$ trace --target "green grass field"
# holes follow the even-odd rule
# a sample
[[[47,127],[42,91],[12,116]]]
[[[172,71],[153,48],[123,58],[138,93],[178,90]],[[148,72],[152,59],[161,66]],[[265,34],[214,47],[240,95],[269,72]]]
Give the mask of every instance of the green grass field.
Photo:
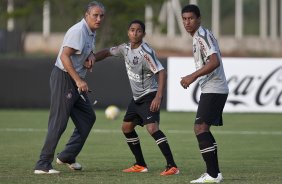
[[[7,184],[40,184],[50,183],[71,184],[114,184],[118,183],[125,184],[176,184],[188,183],[202,174],[205,168],[192,130],[193,126],[194,113],[174,112],[161,112],[161,128],[168,138],[172,150],[176,161],[181,171],[179,175],[163,177],[159,175],[165,166],[165,161],[153,139],[142,127],[137,128],[143,149],[143,153],[149,168],[149,173],[122,173],[121,170],[133,164],[134,160],[120,130],[122,118],[112,121],[106,120],[102,110],[96,111],[97,120],[85,145],[77,160],[83,165],[83,171],[74,172],[63,166],[53,164],[54,168],[62,172],[58,175],[33,175],[33,168],[37,160],[46,135],[48,114],[48,110],[0,110],[0,184]],[[219,156],[221,171],[224,177],[224,184],[282,184],[282,114],[226,114],[224,116],[224,127],[213,127],[213,132],[219,147]],[[56,153],[62,150],[72,132],[73,126],[71,120],[67,129],[59,142]]]

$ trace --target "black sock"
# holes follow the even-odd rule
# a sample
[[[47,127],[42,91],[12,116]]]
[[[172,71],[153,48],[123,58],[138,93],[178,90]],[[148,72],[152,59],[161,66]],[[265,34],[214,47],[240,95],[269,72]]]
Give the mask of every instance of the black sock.
[[[207,169],[207,173],[211,176],[215,178],[217,178],[218,173],[216,169],[216,163],[215,150],[212,138],[211,137],[209,132],[205,132],[196,136],[198,140],[200,151],[204,160],[206,164]]]
[[[124,134],[126,138],[127,143],[136,159],[136,164],[143,166],[147,167],[146,166],[146,165],[142,152],[140,143],[139,138],[135,130],[132,132],[128,133],[124,133]]]
[[[217,148],[217,144],[211,132],[209,132],[213,142],[213,144],[215,148],[215,154],[216,166],[216,170],[219,174],[220,173],[218,159]]]
[[[173,156],[171,152],[170,147],[168,143],[167,139],[163,132],[160,130],[156,131],[156,132],[152,134],[152,136],[155,140],[159,147],[167,162],[167,166],[170,167],[177,167],[174,161]]]

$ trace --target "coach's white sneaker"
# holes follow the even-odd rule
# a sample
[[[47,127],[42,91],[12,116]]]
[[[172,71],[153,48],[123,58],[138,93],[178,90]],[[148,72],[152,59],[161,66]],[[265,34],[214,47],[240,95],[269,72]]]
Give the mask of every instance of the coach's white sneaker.
[[[223,177],[222,173],[218,173],[217,180],[218,178],[219,182],[222,182],[223,181]]]
[[[58,174],[61,172],[54,169],[51,169],[47,171],[41,170],[34,170],[34,174]]]
[[[190,183],[220,183],[220,179],[219,181],[218,177],[216,178],[211,177],[208,173],[205,173],[201,175],[201,177],[195,180],[190,181]]]
[[[62,161],[57,158],[56,161],[57,164],[63,165],[63,164],[67,165],[70,169],[75,170],[82,170],[82,168],[81,164],[80,164],[76,162],[71,164],[62,162]]]

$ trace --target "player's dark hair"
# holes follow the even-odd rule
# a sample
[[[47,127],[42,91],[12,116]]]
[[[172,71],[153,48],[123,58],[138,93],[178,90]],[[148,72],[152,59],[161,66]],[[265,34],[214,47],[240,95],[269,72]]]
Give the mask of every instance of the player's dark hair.
[[[185,13],[191,12],[195,14],[197,17],[197,18],[201,17],[200,10],[201,9],[197,8],[199,7],[193,4],[188,4],[190,5],[185,5],[187,6],[183,7],[182,12],[182,14]]]
[[[130,22],[128,28],[129,29],[131,25],[136,23],[140,25],[144,33],[145,33],[145,24],[140,20],[134,20]]]

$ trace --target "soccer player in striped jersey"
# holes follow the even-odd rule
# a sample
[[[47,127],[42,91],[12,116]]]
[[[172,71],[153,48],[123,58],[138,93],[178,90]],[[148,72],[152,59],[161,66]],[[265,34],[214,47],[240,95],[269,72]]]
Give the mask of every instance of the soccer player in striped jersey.
[[[187,5],[182,10],[182,17],[184,26],[186,30],[193,38],[193,53],[196,67],[196,71],[182,78],[180,83],[185,90],[192,83],[198,79],[201,90],[202,91],[195,120],[194,129],[199,145],[200,151],[205,162],[207,170],[205,172],[200,178],[191,181],[191,183],[220,183],[223,179],[222,175],[219,169],[217,153],[217,144],[210,130],[211,126],[223,126],[222,115],[223,109],[225,105],[229,91],[225,76],[219,48],[216,40],[210,31],[201,26],[201,17],[199,8],[195,5]]]
[[[159,129],[160,115],[160,107],[165,87],[166,77],[166,72],[162,65],[156,56],[154,51],[147,43],[143,42],[143,38],[145,35],[145,26],[143,22],[139,20],[134,20],[129,24],[128,31],[129,43],[125,43],[118,46],[103,50],[95,54],[96,62],[110,56],[121,56],[124,58],[125,64],[133,95],[133,98],[128,106],[127,111],[123,119],[122,130],[126,138],[128,145],[136,159],[136,163],[131,167],[122,171],[125,172],[147,172],[148,170],[146,163],[143,156],[138,135],[135,130],[136,125],[145,126],[149,133],[155,140],[166,160],[167,164],[166,169],[160,175],[171,175],[178,174],[179,170],[176,165],[169,145],[165,134]]]

